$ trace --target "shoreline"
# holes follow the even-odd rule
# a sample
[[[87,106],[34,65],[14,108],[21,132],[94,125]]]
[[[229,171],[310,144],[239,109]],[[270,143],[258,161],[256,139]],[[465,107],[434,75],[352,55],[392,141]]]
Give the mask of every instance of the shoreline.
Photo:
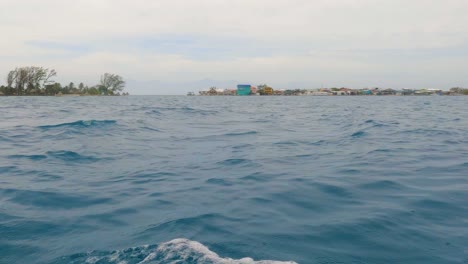
[[[219,89],[215,87],[212,87],[207,90],[198,91],[198,96],[445,96],[468,95],[468,88],[455,87],[448,90],[436,89],[400,89],[398,90],[390,88],[383,89],[379,88],[364,88],[358,89],[341,87],[343,88],[331,88],[309,89],[274,89],[266,85],[260,85],[257,87],[250,85],[238,85],[236,89]],[[195,92],[189,92],[186,96],[195,96]]]

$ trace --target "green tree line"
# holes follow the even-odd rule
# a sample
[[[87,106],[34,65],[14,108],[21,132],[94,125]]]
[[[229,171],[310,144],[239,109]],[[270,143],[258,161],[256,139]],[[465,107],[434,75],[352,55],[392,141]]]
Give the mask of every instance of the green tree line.
[[[75,85],[72,81],[67,85],[63,85],[52,80],[57,76],[57,72],[53,69],[48,69],[43,67],[31,66],[26,67],[18,67],[8,73],[6,77],[7,86],[0,86],[0,95],[10,96],[14,95],[19,96],[47,96],[73,94],[80,95],[128,95],[128,93],[121,93],[125,87],[125,82],[121,76],[114,74],[106,73],[101,76],[99,84],[90,87],[81,83]]]

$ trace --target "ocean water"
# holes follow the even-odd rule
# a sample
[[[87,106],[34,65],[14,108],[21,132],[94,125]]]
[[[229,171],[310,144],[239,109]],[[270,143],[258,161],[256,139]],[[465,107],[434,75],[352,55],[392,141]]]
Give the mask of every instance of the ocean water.
[[[224,97],[130,96],[126,97],[0,97],[0,263],[271,263],[468,263],[468,97]]]

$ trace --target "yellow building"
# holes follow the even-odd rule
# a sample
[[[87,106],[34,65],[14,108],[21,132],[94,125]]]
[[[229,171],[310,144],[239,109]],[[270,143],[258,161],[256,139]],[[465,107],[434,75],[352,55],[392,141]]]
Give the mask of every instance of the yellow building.
[[[264,90],[264,94],[267,95],[273,95],[273,89],[270,87],[265,87]]]

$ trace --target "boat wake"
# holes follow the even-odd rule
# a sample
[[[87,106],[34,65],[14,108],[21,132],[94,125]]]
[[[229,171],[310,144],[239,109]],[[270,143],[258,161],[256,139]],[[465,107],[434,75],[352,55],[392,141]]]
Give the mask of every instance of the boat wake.
[[[269,260],[255,261],[250,258],[245,258],[236,260],[229,258],[223,258],[214,252],[210,251],[206,246],[198,242],[185,239],[177,239],[161,244],[159,246],[153,245],[144,246],[109,252],[100,252],[94,251],[83,254],[76,254],[69,257],[63,257],[54,263],[67,263],[108,264],[114,263],[125,264],[213,264],[297,264],[296,262],[288,261],[275,261]]]

